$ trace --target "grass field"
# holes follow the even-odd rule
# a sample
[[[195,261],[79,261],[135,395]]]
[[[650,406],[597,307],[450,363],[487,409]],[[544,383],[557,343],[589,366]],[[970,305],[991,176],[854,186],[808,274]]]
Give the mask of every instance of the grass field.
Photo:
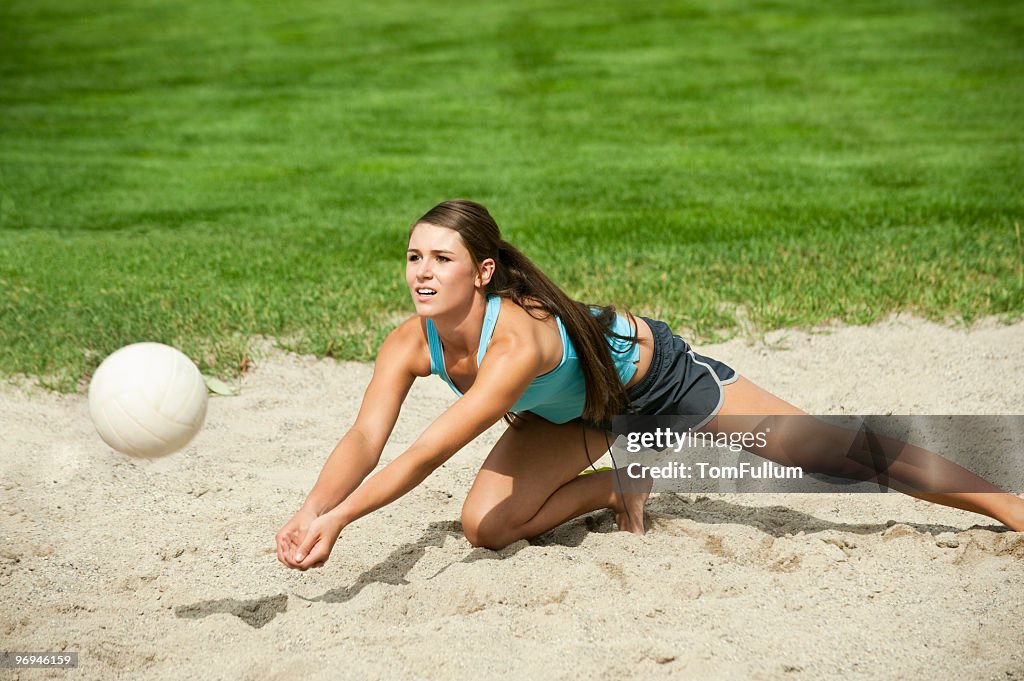
[[[403,280],[405,234],[411,222],[441,199],[463,197],[486,203],[509,237],[579,299],[620,304],[669,321],[700,341],[736,332],[738,307],[758,330],[836,320],[862,324],[903,309],[934,319],[1019,318],[1024,308],[1024,256],[1017,224],[1024,220],[1024,3],[1004,0],[817,3],[753,1],[695,2],[570,1],[473,4],[390,0],[376,3],[132,0],[85,3],[51,0],[0,0],[0,374],[28,373],[59,389],[74,389],[107,352],[143,338],[180,346],[211,372],[229,375],[242,364],[254,336],[270,336],[297,351],[368,360],[391,325],[412,311]]]

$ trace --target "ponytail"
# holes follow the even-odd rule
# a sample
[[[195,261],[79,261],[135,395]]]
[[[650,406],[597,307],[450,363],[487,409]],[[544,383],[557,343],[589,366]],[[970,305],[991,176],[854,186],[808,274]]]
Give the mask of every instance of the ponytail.
[[[533,262],[508,242],[500,240],[498,244],[495,273],[487,287],[488,292],[510,299],[536,318],[541,319],[553,314],[560,318],[580,359],[586,392],[582,418],[593,424],[610,424],[614,415],[622,413],[628,402],[628,397],[612,359],[608,340],[609,336],[637,342],[636,336],[624,337],[611,330],[617,316],[613,307],[596,308],[572,299],[546,276]],[[635,319],[630,319],[636,329]]]

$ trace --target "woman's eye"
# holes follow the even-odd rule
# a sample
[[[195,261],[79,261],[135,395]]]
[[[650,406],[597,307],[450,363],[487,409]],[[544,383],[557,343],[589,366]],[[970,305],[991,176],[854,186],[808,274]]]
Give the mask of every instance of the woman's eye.
[[[437,259],[440,262],[446,262],[450,261],[450,259],[444,256],[438,256]]]
[[[411,254],[407,257],[409,262],[413,262],[417,261],[419,256]]]

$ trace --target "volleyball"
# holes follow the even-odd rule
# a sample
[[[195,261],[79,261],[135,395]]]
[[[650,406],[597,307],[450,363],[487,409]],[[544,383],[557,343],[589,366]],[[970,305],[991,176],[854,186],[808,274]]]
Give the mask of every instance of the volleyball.
[[[111,354],[100,364],[90,383],[88,397],[91,418],[99,435],[111,448],[133,457],[152,458],[168,455],[185,447],[202,427],[207,409],[207,389],[200,371],[189,358],[175,348],[158,343],[145,342],[125,346]]]

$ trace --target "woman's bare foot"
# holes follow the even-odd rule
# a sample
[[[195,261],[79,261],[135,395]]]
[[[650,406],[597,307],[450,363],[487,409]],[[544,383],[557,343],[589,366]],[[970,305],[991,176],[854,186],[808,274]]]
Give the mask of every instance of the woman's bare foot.
[[[998,519],[1012,531],[1024,532],[1024,499],[1008,494],[1005,510]]]
[[[644,511],[653,486],[653,479],[648,478],[630,479],[625,482],[622,497],[616,492],[612,509],[615,513],[615,522],[620,531],[630,532],[641,536],[645,534]]]

